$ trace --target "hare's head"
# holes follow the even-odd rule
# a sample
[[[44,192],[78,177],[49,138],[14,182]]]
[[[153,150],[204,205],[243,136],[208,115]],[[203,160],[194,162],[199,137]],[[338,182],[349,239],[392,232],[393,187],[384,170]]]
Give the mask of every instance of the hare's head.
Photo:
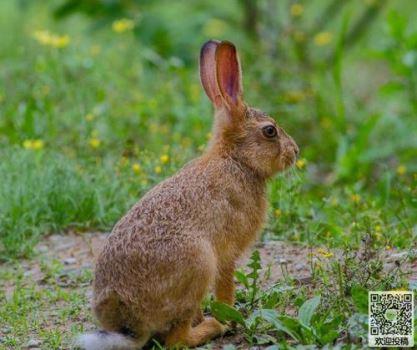
[[[231,42],[210,40],[201,48],[200,63],[200,75],[202,84],[207,95],[215,107],[215,124],[211,148],[224,153],[256,171],[260,176],[269,177],[293,164],[299,151],[295,142],[284,130],[277,125],[276,121],[261,111],[250,107],[243,101],[241,71],[239,59],[235,46]]]

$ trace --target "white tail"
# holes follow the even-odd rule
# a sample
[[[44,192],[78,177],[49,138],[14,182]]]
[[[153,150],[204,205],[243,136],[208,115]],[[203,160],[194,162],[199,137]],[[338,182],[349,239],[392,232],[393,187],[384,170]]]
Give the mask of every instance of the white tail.
[[[75,349],[79,348],[85,350],[136,350],[141,348],[146,342],[140,339],[136,339],[130,336],[119,333],[114,332],[102,331],[95,331],[97,332],[87,333],[82,335],[77,338],[75,342]]]

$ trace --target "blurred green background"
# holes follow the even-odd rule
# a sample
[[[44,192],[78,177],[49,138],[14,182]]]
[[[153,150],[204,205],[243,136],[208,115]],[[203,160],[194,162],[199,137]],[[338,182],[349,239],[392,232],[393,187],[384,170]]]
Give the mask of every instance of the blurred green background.
[[[209,1],[90,0],[20,1],[0,1],[0,259],[5,260],[31,255],[33,245],[42,235],[59,231],[109,230],[118,218],[148,189],[177,170],[187,161],[202,152],[210,136],[212,108],[199,83],[198,68],[199,48],[209,38],[231,40],[240,49],[246,101],[270,114],[293,136],[302,150],[296,168],[274,179],[270,185],[270,219],[262,238],[354,247],[365,237],[371,237],[374,245],[390,249],[394,247],[404,248],[416,242],[417,230],[417,23],[413,17],[417,10],[416,3],[378,0],[324,1],[259,0]]]

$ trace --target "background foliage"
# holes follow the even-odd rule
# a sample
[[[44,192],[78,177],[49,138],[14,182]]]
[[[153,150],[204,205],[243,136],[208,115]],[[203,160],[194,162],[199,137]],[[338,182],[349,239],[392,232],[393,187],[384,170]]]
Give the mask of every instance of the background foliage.
[[[268,238],[321,241],[333,245],[359,242],[364,232],[377,234],[383,245],[406,247],[416,234],[415,174],[417,170],[416,103],[417,32],[413,21],[408,20],[414,5],[377,1],[322,2],[318,4],[287,1],[247,1],[209,2],[165,1],[69,0],[65,1],[6,1],[1,4],[1,27],[3,35],[1,43],[0,94],[1,98],[0,141],[2,147],[0,213],[1,256],[5,259],[28,254],[33,241],[43,233],[75,227],[79,229],[110,229],[116,219],[145,191],[156,182],[170,174],[187,160],[200,153],[210,136],[211,108],[199,85],[197,67],[199,47],[208,38],[230,39],[237,44],[242,56],[246,99],[253,105],[260,106],[278,120],[298,142],[303,153],[296,170],[271,182],[271,220],[266,232]]]

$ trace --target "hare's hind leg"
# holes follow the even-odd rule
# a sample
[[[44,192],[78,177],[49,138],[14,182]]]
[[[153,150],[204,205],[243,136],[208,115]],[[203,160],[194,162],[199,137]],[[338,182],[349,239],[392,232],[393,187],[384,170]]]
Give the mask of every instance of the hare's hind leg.
[[[205,318],[202,322],[195,327],[191,327],[191,321],[187,321],[179,324],[170,331],[165,338],[165,345],[170,348],[178,346],[193,347],[203,344],[216,337],[222,335],[225,331],[227,327],[224,326],[214,318]]]
[[[122,315],[125,315],[125,310],[120,310],[125,308],[123,304],[122,304],[118,295],[114,290],[103,292],[94,302],[93,309],[97,318],[101,325],[105,330],[112,331],[119,331],[124,325],[124,320]]]
[[[194,327],[198,325],[199,324],[204,321],[204,314],[202,309],[200,308],[199,307],[195,314],[193,318],[192,325]]]

